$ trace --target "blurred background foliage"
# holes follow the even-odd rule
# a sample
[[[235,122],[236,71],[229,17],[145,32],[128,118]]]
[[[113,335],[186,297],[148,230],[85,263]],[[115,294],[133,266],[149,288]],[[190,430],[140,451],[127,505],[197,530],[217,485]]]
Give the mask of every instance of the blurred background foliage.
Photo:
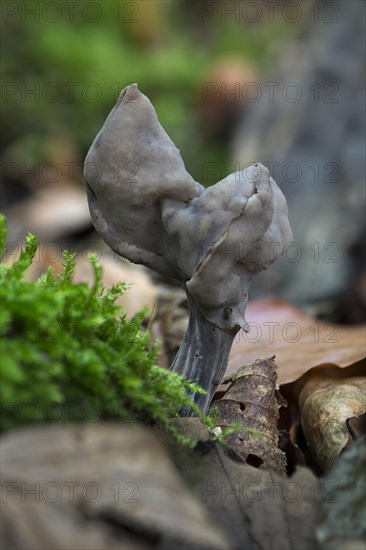
[[[211,2],[204,8],[201,3],[177,0],[120,2],[104,0],[100,2],[77,1],[72,9],[60,0],[50,3],[29,0],[25,2],[5,2],[3,9],[2,41],[3,45],[2,74],[4,100],[3,107],[3,128],[1,146],[5,162],[23,163],[30,169],[37,163],[82,161],[94,137],[99,130],[123,87],[137,81],[140,88],[151,100],[163,126],[181,151],[188,169],[196,180],[202,181],[202,161],[228,162],[228,143],[206,127],[212,113],[202,112],[202,84],[217,78],[219,72],[225,78],[228,70],[234,83],[246,76],[252,77],[262,67],[267,54],[292,35],[297,26],[286,22],[282,16],[275,25],[266,18],[254,24],[241,19],[238,25],[235,15],[225,14]],[[74,172],[80,178],[80,169]]]
[[[251,290],[251,297],[274,294],[311,309],[311,314],[340,322],[361,322],[366,310],[366,267],[364,263],[365,194],[365,3],[358,0],[242,0],[139,0],[3,1],[1,7],[2,76],[1,137],[1,203],[9,223],[9,242],[20,243],[29,230],[37,234],[41,243],[56,243],[55,257],[58,262],[63,246],[74,251],[92,242],[95,249],[111,254],[93,230],[82,181],[82,166],[88,149],[124,87],[136,81],[141,91],[149,97],[165,130],[179,149],[187,168],[196,181],[208,186],[256,161],[264,162],[286,196],[296,247],[291,250],[296,259],[282,258],[257,278]],[[41,247],[46,268],[53,260],[46,245]],[[285,94],[300,92],[295,102]],[[274,85],[274,99],[270,99],[269,83]],[[260,97],[251,97],[257,89]]]

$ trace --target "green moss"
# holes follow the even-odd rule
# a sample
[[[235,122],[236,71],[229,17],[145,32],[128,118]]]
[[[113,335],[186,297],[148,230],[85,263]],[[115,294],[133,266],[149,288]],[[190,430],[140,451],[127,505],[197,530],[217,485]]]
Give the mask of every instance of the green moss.
[[[187,405],[201,415],[187,395],[187,390],[203,391],[175,374],[157,366],[156,361],[158,350],[157,345],[151,343],[149,333],[142,330],[141,323],[147,311],[142,311],[128,322],[122,308],[115,304],[116,299],[127,290],[128,285],[120,283],[108,290],[103,287],[101,269],[94,258],[90,258],[96,279],[91,287],[84,283],[74,283],[75,258],[73,254],[64,251],[63,272],[55,275],[51,268],[36,281],[24,281],[24,274],[33,261],[37,250],[37,238],[30,233],[18,262],[0,265],[1,387],[0,393],[2,402],[1,429],[6,430],[31,422],[48,421],[95,421],[101,419],[111,419],[127,421],[160,422],[184,443],[171,424],[169,419],[178,414],[179,409]],[[6,218],[0,217],[0,247],[4,252],[6,236]]]

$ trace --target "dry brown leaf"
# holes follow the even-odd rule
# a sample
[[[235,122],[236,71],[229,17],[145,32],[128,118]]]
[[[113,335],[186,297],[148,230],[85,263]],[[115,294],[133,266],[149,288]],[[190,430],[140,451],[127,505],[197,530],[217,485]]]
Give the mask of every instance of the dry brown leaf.
[[[288,402],[288,409],[281,411],[280,424],[281,428],[289,431],[291,442],[304,453],[306,462],[314,467],[320,472],[320,468],[315,459],[314,461],[315,454],[310,452],[311,449],[305,436],[301,421],[302,407],[307,398],[319,390],[329,387],[336,384],[341,385],[361,376],[365,376],[365,372],[366,361],[361,361],[343,369],[333,365],[322,365],[309,370],[297,380],[289,384],[285,384],[280,387],[281,393]],[[346,421],[342,429],[346,427],[348,431],[346,446],[350,446],[353,440],[366,431],[366,427],[350,414],[350,419]],[[298,456],[294,463],[290,463],[290,468],[303,463],[301,456]],[[326,406],[331,408],[335,404],[333,399],[333,405],[330,403]],[[335,405],[342,407],[345,404],[341,402]],[[319,418],[314,418],[316,424]]]
[[[217,426],[222,427],[229,426],[238,422],[245,428],[251,430],[232,434],[226,437],[228,452],[239,460],[255,466],[279,472],[285,475],[286,469],[286,455],[278,448],[279,434],[277,422],[279,416],[278,409],[286,403],[278,398],[276,390],[277,368],[273,358],[269,358],[256,361],[245,365],[224,379],[222,383],[230,383],[229,387],[221,399],[213,402],[218,411]]]
[[[59,238],[91,227],[91,220],[84,188],[66,183],[60,183],[56,186],[50,186],[40,189],[29,199],[13,207],[7,212],[9,231],[9,241],[23,240],[25,234],[29,231],[36,234],[39,239],[53,245],[52,241]]]
[[[186,449],[184,453],[173,441],[170,445],[170,453],[179,470],[193,491],[207,509],[214,524],[222,529],[232,546],[237,550],[305,550],[318,548],[315,538],[315,524],[318,514],[320,495],[319,482],[309,469],[299,468],[290,479],[267,470],[257,469],[230,459],[225,452],[225,446],[207,441],[209,434],[198,418],[180,418],[174,420],[175,425],[185,435],[200,442],[194,449]]]
[[[324,472],[329,470],[336,462],[341,452],[345,447],[350,437],[346,422],[349,418],[362,415],[366,410],[366,377],[353,377],[341,380],[311,379],[304,386],[300,394],[301,422],[303,431],[309,446],[309,449],[315,464]]]
[[[53,548],[80,550],[101,548],[141,550],[145,549],[192,548],[203,550],[229,549],[229,545],[218,529],[212,525],[202,504],[187,490],[165,450],[154,434],[146,428],[131,424],[90,423],[77,425],[45,425],[19,430],[4,436],[1,447],[2,509],[2,548],[14,548],[47,550]]]
[[[294,306],[280,299],[265,299],[249,303],[246,312],[247,319],[251,327],[251,331],[247,335],[243,331],[239,332],[234,342],[230,356],[227,374],[229,374],[247,362],[256,360],[260,356],[275,356],[278,367],[278,384],[285,384],[295,381],[311,368],[325,364],[332,364],[343,368],[363,359],[366,355],[365,325],[361,326],[352,326],[332,325],[323,321],[313,319]]]

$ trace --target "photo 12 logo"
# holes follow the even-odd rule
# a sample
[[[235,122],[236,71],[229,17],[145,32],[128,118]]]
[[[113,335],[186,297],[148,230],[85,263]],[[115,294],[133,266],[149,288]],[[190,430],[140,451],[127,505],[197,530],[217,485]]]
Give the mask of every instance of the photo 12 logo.
[[[340,172],[339,165],[334,162],[329,162],[321,163],[315,160],[312,164],[306,165],[300,165],[298,162],[292,161],[281,163],[277,161],[263,161],[262,163],[267,167],[273,180],[293,184],[329,184],[338,183],[340,178]],[[256,163],[256,161],[244,163],[235,162],[234,164],[227,164],[226,162],[202,161],[201,182],[204,184],[215,182],[225,178],[232,174],[238,184],[242,179],[245,181],[251,181],[245,173],[245,169]]]
[[[139,23],[139,2],[118,1],[112,2],[103,0],[97,1],[58,1],[4,0],[1,4],[1,20],[3,24],[10,23],[15,20],[22,24],[37,23],[44,23],[53,24],[62,21],[68,24],[73,24],[82,21],[86,23],[97,23],[108,17],[109,22],[130,24]]]
[[[106,485],[93,481],[83,482],[76,481],[48,482],[35,481],[34,483],[28,482],[3,482],[1,485],[1,500],[3,504],[7,503],[10,498],[16,496],[23,503],[27,502],[44,503],[56,503],[62,500],[71,503],[80,501],[94,503],[99,502],[102,498],[107,499],[115,503],[121,503],[138,504],[139,500],[137,497],[139,490],[138,484],[132,481],[128,481],[124,483],[116,482],[112,484]]]
[[[274,23],[282,20],[287,23],[298,23],[305,18],[310,18],[312,22],[316,23],[331,24],[339,23],[340,19],[339,14],[339,6],[336,2],[306,1],[302,2],[296,1],[287,1],[271,0],[260,2],[251,0],[247,1],[228,1],[217,2],[219,1],[206,1],[201,3],[202,23],[208,23],[214,19],[216,19],[223,23],[233,22],[238,23],[256,23],[260,22],[269,23]]]
[[[261,82],[251,82],[243,83],[238,81],[229,85],[225,82],[206,81],[202,83],[201,96],[203,103],[207,103],[212,95],[223,104],[244,102],[249,103],[255,103],[263,100],[271,103],[280,100],[290,103],[296,103],[309,94],[310,100],[315,103],[339,103],[338,92],[339,94],[339,87],[338,83],[330,81],[324,82],[315,81],[305,85],[294,81],[288,82],[271,81]]]

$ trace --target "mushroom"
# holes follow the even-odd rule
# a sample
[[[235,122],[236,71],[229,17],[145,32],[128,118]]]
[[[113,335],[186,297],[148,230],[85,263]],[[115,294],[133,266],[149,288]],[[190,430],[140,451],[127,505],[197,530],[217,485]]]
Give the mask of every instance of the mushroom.
[[[148,98],[139,91],[135,83],[123,89],[117,102],[91,146],[85,161],[84,175],[90,211],[95,228],[114,251],[134,263],[140,263],[181,282],[188,296],[190,311],[189,324],[185,338],[172,365],[171,370],[202,386],[207,394],[195,394],[191,396],[203,412],[207,411],[213,395],[225,372],[234,337],[240,329],[249,330],[245,315],[249,287],[253,277],[280,256],[284,247],[292,238],[285,198],[266,168],[259,163],[239,172],[234,173],[207,189],[195,181],[187,172],[179,152],[160,124],[154,109]],[[183,416],[189,416],[193,413],[187,408],[179,413]]]

